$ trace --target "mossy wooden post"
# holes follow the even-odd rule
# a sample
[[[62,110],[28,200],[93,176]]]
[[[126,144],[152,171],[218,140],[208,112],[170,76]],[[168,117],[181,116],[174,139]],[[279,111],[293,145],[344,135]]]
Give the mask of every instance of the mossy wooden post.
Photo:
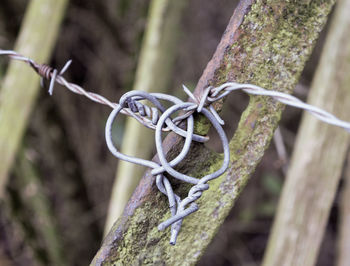
[[[169,230],[159,232],[156,226],[170,216],[167,200],[156,188],[154,177],[147,171],[127,205],[122,216],[114,225],[95,257],[91,265],[192,265],[197,262],[229,212],[263,155],[270,142],[281,115],[283,105],[267,97],[250,96],[250,103],[242,115],[237,131],[230,142],[231,160],[228,172],[219,178],[210,182],[210,189],[204,193],[198,202],[200,209],[185,219],[175,247],[169,244]],[[209,84],[215,86],[228,81],[251,83],[270,89],[291,93],[298,79],[306,61],[335,1],[264,1],[252,0],[240,2],[212,59],[208,64],[194,92],[198,97]],[[200,177],[219,168],[223,157],[211,151],[201,144],[193,144],[192,151],[178,167],[183,172],[196,177]],[[170,133],[165,140],[164,145],[167,156],[172,157],[180,151],[182,138]],[[206,134],[209,127],[205,120],[197,117],[196,129],[199,134]],[[181,184],[177,190],[180,195],[186,195],[189,185]],[[216,103],[215,108],[220,110],[223,103]]]
[[[10,62],[9,67],[0,90],[0,154],[1,158],[0,169],[0,198],[3,198],[8,175],[11,168],[28,120],[30,112],[34,105],[39,86],[39,77],[30,67],[22,62],[17,62],[14,60]],[[47,62],[58,34],[60,24],[62,20],[67,0],[31,0],[28,6],[14,50],[32,58],[38,62]]]
[[[150,5],[150,9],[148,17],[148,24],[143,43],[135,79],[134,90],[154,92],[167,92],[173,66],[181,15],[185,2],[184,0],[179,0],[175,1],[169,0],[153,0]],[[144,167],[134,165],[123,161],[119,161],[118,166],[115,183],[112,190],[111,199],[105,227],[105,233],[107,234],[113,224],[122,213],[126,204],[137,185],[145,169]],[[132,118],[127,118],[126,128],[123,139],[123,144],[121,150],[122,153],[141,158],[150,159],[152,155],[154,144],[153,132],[143,126]]]
[[[315,265],[319,249],[340,178],[350,138],[350,134],[344,130],[324,123],[305,113],[299,130],[289,169],[270,238],[264,260],[264,265],[269,266],[280,265],[307,266]],[[308,99],[308,103],[318,106],[345,120],[349,120],[350,100],[350,19],[349,15],[350,5],[350,0],[339,0],[337,5],[317,70],[313,81]]]

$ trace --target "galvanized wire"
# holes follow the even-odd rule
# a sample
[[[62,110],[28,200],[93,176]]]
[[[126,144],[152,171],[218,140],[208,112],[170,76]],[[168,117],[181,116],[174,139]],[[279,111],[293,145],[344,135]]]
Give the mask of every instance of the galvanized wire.
[[[15,60],[23,61],[31,66],[42,78],[50,81],[49,92],[51,96],[56,82],[75,93],[83,95],[95,102],[109,106],[113,109],[106,122],[105,135],[107,145],[111,153],[116,157],[122,160],[152,168],[151,174],[156,178],[156,185],[160,192],[168,197],[171,218],[159,224],[158,229],[163,230],[171,225],[171,236],[170,243],[174,245],[181,227],[183,219],[190,214],[198,210],[198,206],[195,202],[209,186],[208,182],[222,175],[228,168],[230,155],[228,141],[222,126],[224,122],[214,108],[212,104],[236,90],[242,90],[249,94],[267,96],[287,105],[306,110],[319,119],[324,122],[341,127],[350,132],[350,124],[319,108],[305,103],[293,96],[281,92],[268,90],[255,85],[230,82],[225,83],[217,87],[209,87],[204,90],[199,100],[183,85],[184,91],[190,98],[192,102],[184,102],[176,97],[167,94],[155,93],[148,93],[140,91],[129,91],[120,98],[119,103],[112,102],[100,95],[92,92],[88,92],[78,85],[69,82],[62,76],[68,68],[72,61],[67,62],[61,71],[44,64],[39,64],[31,59],[10,50],[0,50],[0,55],[6,55]],[[219,135],[224,153],[224,158],[220,169],[203,177],[197,178],[183,174],[174,169],[188,154],[192,141],[203,142],[207,141],[208,137],[194,134],[194,113],[201,113],[209,120]],[[155,139],[157,152],[160,163],[122,154],[116,147],[112,139],[112,126],[119,113],[133,117],[145,126],[155,130]],[[172,161],[168,162],[165,155],[162,144],[162,131],[172,131],[186,139],[180,153]],[[193,185],[186,198],[182,199],[174,192],[170,182],[165,173],[176,179]],[[170,102],[171,106],[167,109],[162,105],[164,101]],[[170,117],[177,111],[184,111],[174,118]],[[179,126],[181,122],[186,122],[186,130]],[[152,103],[151,107],[145,104],[144,100]]]

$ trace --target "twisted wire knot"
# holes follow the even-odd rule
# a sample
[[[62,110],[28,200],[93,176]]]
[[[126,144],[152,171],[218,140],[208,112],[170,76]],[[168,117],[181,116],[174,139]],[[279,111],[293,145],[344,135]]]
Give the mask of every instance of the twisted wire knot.
[[[171,236],[170,243],[175,244],[184,218],[199,209],[195,201],[200,198],[204,191],[209,189],[209,181],[218,177],[226,171],[229,163],[229,148],[227,138],[222,128],[224,122],[217,113],[212,104],[225,97],[233,91],[240,90],[252,95],[262,95],[270,97],[284,104],[305,110],[324,122],[341,127],[350,132],[350,124],[319,108],[305,103],[291,95],[277,91],[267,90],[256,85],[228,82],[216,87],[207,87],[199,98],[195,97],[187,87],[183,86],[185,92],[190,98],[192,102],[184,102],[176,97],[167,94],[132,91],[125,93],[120,99],[119,104],[110,101],[101,95],[87,91],[78,85],[68,81],[62,76],[71,63],[70,59],[60,71],[45,64],[39,64],[29,58],[10,50],[0,50],[0,55],[6,55],[15,60],[23,61],[28,64],[44,79],[50,80],[49,94],[53,93],[54,84],[58,83],[75,93],[85,96],[91,100],[108,106],[113,109],[107,121],[105,131],[106,142],[109,149],[114,156],[122,160],[152,168],[151,174],[155,176],[157,189],[168,197],[171,218],[158,225],[159,230],[163,230],[171,225]],[[224,158],[220,169],[201,178],[190,177],[177,171],[173,168],[186,157],[189,151],[192,141],[201,142],[207,141],[209,137],[193,134],[193,116],[196,112],[205,115],[217,132],[221,141],[224,153]],[[132,117],[145,126],[155,131],[156,148],[160,163],[130,156],[120,153],[113,143],[111,131],[113,123],[119,112]],[[170,163],[166,160],[162,145],[161,132],[170,130],[185,138],[185,142],[180,153]],[[165,173],[176,179],[193,185],[186,198],[182,199],[173,191],[171,184]],[[170,108],[166,109],[160,101],[167,101],[173,104]],[[184,113],[174,118],[170,116],[177,111],[183,111]],[[139,101],[147,100],[153,104],[152,108]],[[188,123],[185,130],[178,126],[183,121]]]
[[[159,119],[159,114],[158,109],[154,107],[150,107],[147,105],[143,104],[138,101],[133,99],[131,97],[127,99],[126,106],[127,107],[134,113],[139,113],[142,117],[146,117],[150,118],[153,125],[156,125]]]
[[[44,64],[39,64],[41,65],[37,65],[37,73],[42,77],[47,79],[51,79],[52,73],[53,75],[54,70],[51,66]]]
[[[199,104],[195,103],[185,102],[173,96],[157,93],[149,93],[138,91],[131,91],[124,94],[120,99],[118,107],[111,112],[106,124],[106,139],[107,145],[113,155],[120,159],[152,168],[151,174],[156,177],[156,184],[159,190],[168,197],[169,205],[172,217],[159,225],[159,230],[163,230],[169,226],[172,226],[170,243],[175,245],[177,236],[181,227],[182,221],[186,216],[198,210],[198,206],[194,202],[201,197],[203,191],[209,189],[208,181],[219,176],[228,168],[229,156],[228,142],[225,134],[219,122],[216,118],[204,105],[205,101],[201,100]],[[138,113],[142,116],[149,116],[155,114],[152,118],[154,124],[156,124],[155,135],[156,148],[160,163],[137,158],[120,153],[115,146],[112,140],[111,131],[112,125],[116,117],[125,108],[129,108],[133,113]],[[223,144],[224,154],[225,158],[222,167],[217,171],[201,178],[197,178],[183,174],[173,168],[185,158],[189,151],[192,141],[202,142],[207,139],[202,136],[194,134],[194,123],[193,112],[199,112],[206,116],[216,129]],[[185,138],[185,142],[180,153],[172,161],[168,162],[163,151],[161,131],[166,127]],[[194,185],[190,190],[187,197],[182,200],[173,190],[169,180],[164,174],[165,172],[174,178]],[[188,122],[185,130],[177,126],[171,116],[176,112],[181,111],[189,112],[184,119]],[[173,105],[166,110],[160,101],[167,101]],[[146,100],[152,103],[152,108],[140,102],[142,100]]]

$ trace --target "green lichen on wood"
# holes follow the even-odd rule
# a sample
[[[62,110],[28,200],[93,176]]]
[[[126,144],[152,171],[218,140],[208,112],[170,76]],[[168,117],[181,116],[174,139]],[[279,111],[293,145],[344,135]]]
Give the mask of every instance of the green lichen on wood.
[[[249,105],[242,115],[237,131],[230,143],[231,161],[229,169],[223,176],[210,182],[210,189],[204,192],[201,198],[197,202],[200,206],[199,210],[185,219],[176,246],[169,245],[169,230],[162,232],[155,230],[158,223],[165,220],[169,215],[165,197],[154,191],[157,196],[151,197],[139,206],[132,215],[124,217],[125,221],[121,221],[114,229],[122,230],[121,236],[112,240],[115,232],[111,231],[109,238],[96,256],[92,264],[115,265],[123,264],[134,265],[192,265],[196,263],[231,209],[240,193],[262,157],[272,137],[281,115],[283,105],[269,98],[252,96]],[[220,66],[216,71],[212,80],[208,81],[211,85],[218,85],[229,80],[247,83],[252,83],[263,87],[290,93],[297,82],[306,60],[310,54],[316,39],[326,20],[334,1],[313,1],[309,4],[299,3],[295,1],[288,2],[282,1],[255,1],[239,28],[235,33],[234,42],[226,50]],[[191,172],[189,159],[182,167],[188,174],[199,177],[219,168],[221,164],[220,156],[199,147],[196,152],[196,170]],[[197,124],[197,131],[205,132]],[[193,146],[203,146],[198,144]]]
[[[206,135],[208,132],[211,126],[210,122],[204,115],[200,114],[194,116],[195,120],[194,127],[194,133],[200,135]]]

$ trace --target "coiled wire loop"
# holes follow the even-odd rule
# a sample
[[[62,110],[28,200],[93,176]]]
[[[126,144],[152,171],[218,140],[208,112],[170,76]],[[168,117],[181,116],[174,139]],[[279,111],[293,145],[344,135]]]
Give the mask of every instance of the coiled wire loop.
[[[212,104],[236,90],[242,90],[248,94],[268,96],[282,103],[306,110],[319,119],[324,122],[341,127],[350,132],[350,124],[319,108],[305,103],[291,95],[276,91],[268,90],[255,85],[230,82],[225,83],[217,87],[207,87],[198,100],[187,87],[183,86],[184,91],[188,95],[192,102],[184,102],[174,96],[158,93],[149,93],[138,91],[131,91],[124,94],[120,99],[119,104],[110,101],[101,95],[87,91],[78,85],[69,82],[62,76],[72,62],[67,62],[60,72],[46,64],[39,64],[29,58],[10,50],[0,50],[0,55],[6,55],[15,60],[23,61],[32,67],[43,79],[50,80],[49,94],[52,94],[55,82],[60,84],[75,93],[83,95],[93,101],[109,106],[113,109],[107,120],[105,131],[106,142],[109,149],[114,156],[122,160],[152,168],[151,174],[155,176],[156,185],[160,192],[168,197],[171,218],[158,225],[159,230],[163,230],[171,225],[171,236],[170,243],[175,244],[184,218],[190,214],[198,210],[198,206],[195,202],[209,186],[207,182],[222,175],[227,169],[229,162],[229,148],[227,138],[222,128],[224,122],[215,110]],[[177,171],[173,168],[184,159],[188,153],[192,141],[203,142],[208,140],[208,136],[201,136],[193,133],[193,116],[195,112],[202,113],[209,120],[217,132],[221,140],[224,153],[224,158],[221,168],[214,172],[203,177],[197,178],[186,175]],[[160,163],[130,156],[120,153],[112,141],[112,124],[119,113],[134,117],[138,122],[151,129],[155,130],[156,147]],[[186,139],[180,153],[170,163],[166,160],[162,145],[161,131],[173,131]],[[170,181],[164,174],[165,172],[172,177],[181,181],[193,184],[186,198],[182,199],[173,191]],[[167,101],[173,104],[170,108],[166,109],[160,101]],[[175,118],[170,118],[175,111],[184,111]],[[185,130],[179,126],[183,121],[187,121]],[[151,107],[140,101],[146,100],[152,103]]]
[[[165,94],[157,94],[153,95],[145,92],[135,91],[130,91],[123,95],[120,99],[118,107],[112,111],[107,121],[106,126],[105,135],[108,148],[114,156],[120,159],[154,169],[150,172],[156,177],[156,184],[159,190],[168,197],[169,204],[172,217],[158,226],[159,230],[163,230],[172,224],[172,230],[170,243],[175,244],[184,217],[197,210],[198,206],[194,202],[201,196],[203,191],[210,187],[206,182],[221,175],[227,169],[229,160],[229,155],[228,142],[225,134],[220,124],[216,119],[214,115],[203,106],[201,107],[200,112],[204,114],[213,125],[217,131],[223,144],[224,154],[224,159],[222,167],[219,170],[200,179],[183,174],[175,170],[173,167],[183,160],[188,153],[195,134],[193,133],[194,123],[192,114],[187,116],[187,126],[186,130],[177,127],[172,121],[171,116],[174,113],[181,110],[188,111],[194,110],[197,112],[198,104],[188,102],[184,102],[177,98],[173,97],[169,97]],[[157,152],[159,158],[160,164],[147,160],[126,155],[119,152],[113,143],[111,131],[113,122],[122,109],[128,107],[134,112],[140,112],[140,110],[152,109],[138,101],[145,99],[149,100],[161,114],[156,123],[156,133],[155,137]],[[161,136],[162,130],[166,126],[180,135],[185,137],[185,141],[181,151],[170,163],[166,160],[162,145],[162,140]],[[179,196],[175,194],[168,179],[164,176],[164,172],[177,179],[195,185],[189,192],[188,196],[182,201]],[[167,100],[173,103],[171,107],[165,110],[159,100]],[[143,111],[141,115],[147,115],[147,111]],[[192,204],[186,210],[186,206],[191,203]]]

